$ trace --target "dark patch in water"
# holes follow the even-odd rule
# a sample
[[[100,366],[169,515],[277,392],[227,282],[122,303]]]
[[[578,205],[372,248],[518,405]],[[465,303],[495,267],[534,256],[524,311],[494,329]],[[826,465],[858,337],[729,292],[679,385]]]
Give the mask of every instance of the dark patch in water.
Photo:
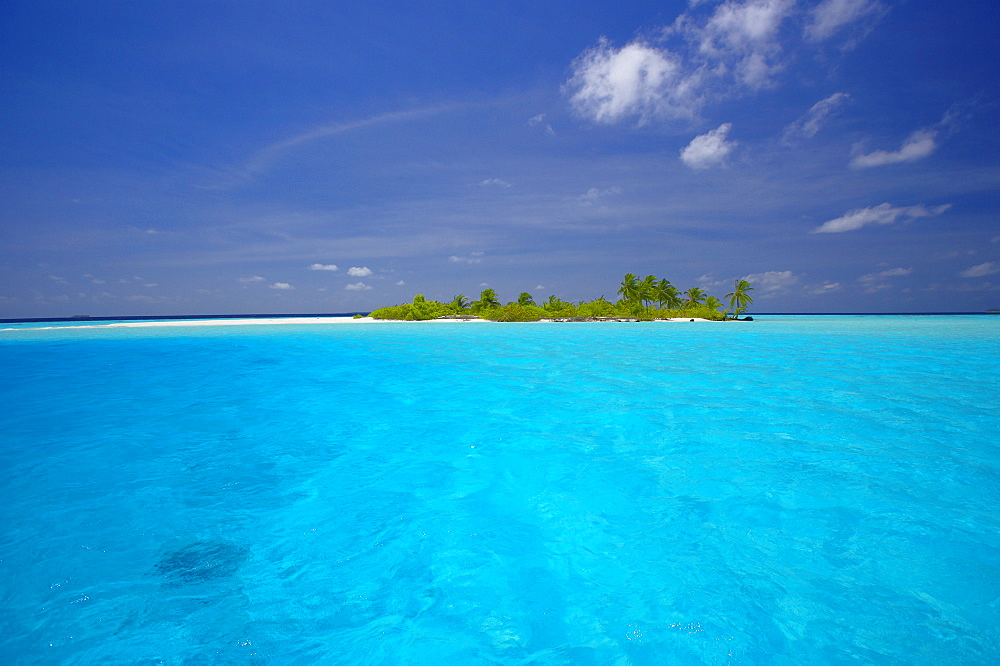
[[[196,542],[182,549],[163,556],[154,567],[158,575],[175,584],[191,584],[216,581],[234,576],[247,556],[247,549],[225,542]]]

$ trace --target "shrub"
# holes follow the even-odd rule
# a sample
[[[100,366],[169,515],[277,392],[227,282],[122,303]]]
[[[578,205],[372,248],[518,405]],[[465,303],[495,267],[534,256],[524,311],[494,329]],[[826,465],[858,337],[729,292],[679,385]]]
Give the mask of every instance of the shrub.
[[[616,315],[616,310],[615,305],[602,298],[589,302],[580,304],[577,308],[578,316],[585,317],[607,317]]]
[[[498,308],[494,308],[482,314],[486,319],[499,322],[526,322],[537,321],[548,314],[543,309],[536,306],[528,305],[523,305],[515,302],[504,305]]]

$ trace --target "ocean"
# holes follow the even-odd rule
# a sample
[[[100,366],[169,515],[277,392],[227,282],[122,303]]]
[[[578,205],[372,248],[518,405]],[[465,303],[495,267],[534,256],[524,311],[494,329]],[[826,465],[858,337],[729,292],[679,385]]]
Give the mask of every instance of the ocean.
[[[758,316],[753,323],[655,323],[294,325],[44,329],[40,324],[10,325],[0,335],[0,661],[12,664],[984,664],[1000,662],[1000,316]]]

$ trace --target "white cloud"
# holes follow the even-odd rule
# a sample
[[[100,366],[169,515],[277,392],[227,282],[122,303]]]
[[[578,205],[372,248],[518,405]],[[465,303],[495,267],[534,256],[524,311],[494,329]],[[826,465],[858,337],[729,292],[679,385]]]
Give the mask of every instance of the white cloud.
[[[799,277],[795,275],[789,270],[784,271],[769,271],[762,273],[746,275],[742,279],[748,281],[757,293],[768,294],[784,290],[798,282]]]
[[[528,120],[528,124],[533,126],[539,124],[545,119],[546,115],[545,113],[534,116]]]
[[[859,281],[870,281],[879,280],[888,277],[898,277],[912,274],[913,270],[912,268],[908,268],[896,267],[898,268],[889,269],[875,273],[867,274],[859,278]]]
[[[634,42],[618,49],[603,37],[597,45],[581,54],[572,64],[573,74],[564,87],[564,91],[570,94],[570,103],[577,113],[598,123],[610,124],[629,118],[637,118],[641,124],[655,117],[692,118],[700,104],[696,90],[697,72],[686,73],[679,57],[669,51],[657,48],[643,42]]]
[[[696,170],[706,169],[715,166],[723,166],[726,158],[738,143],[734,141],[725,141],[732,126],[730,123],[724,123],[714,130],[694,138],[686,147],[681,150],[680,159],[689,167]]]
[[[443,105],[435,107],[413,109],[396,112],[389,112],[356,121],[331,123],[314,127],[291,137],[272,144],[259,151],[246,163],[243,178],[248,174],[265,173],[275,166],[285,154],[292,150],[326,138],[382,125],[404,123],[440,115],[454,109],[456,105]]]
[[[836,292],[840,290],[842,286],[838,281],[833,283],[824,283],[824,284],[814,288],[810,292],[811,295],[819,295]]]
[[[461,263],[472,264],[481,263],[484,252],[479,251],[469,253],[469,256],[463,256],[453,255],[449,257],[449,261],[453,263]]]
[[[106,284],[106,281],[104,280],[98,279],[96,278],[91,280],[91,282],[95,284]]]
[[[404,282],[406,281],[400,280],[395,283],[395,286],[403,286],[407,283]]]
[[[647,39],[637,39],[619,48],[602,36],[596,45],[580,54],[571,64],[571,74],[563,88],[575,113],[596,123],[610,124],[631,119],[643,124],[654,119],[695,119],[706,102],[773,87],[794,56],[786,55],[801,44],[784,45],[797,38],[785,27],[793,22],[806,25],[807,40],[818,43],[840,31],[842,27],[867,19],[877,19],[885,13],[880,0],[821,0],[813,11],[801,7],[797,0],[716,0],[710,12],[698,8],[708,0],[690,0],[688,10],[680,14],[673,23]],[[864,24],[871,27],[875,20],[865,20]]]
[[[288,283],[282,282],[276,282],[270,285],[270,289],[281,290],[290,290],[294,288],[293,286]]]
[[[350,267],[347,272],[348,275],[354,277],[365,277],[373,275],[373,271],[366,267]]]
[[[783,134],[782,143],[786,145],[793,145],[796,141],[814,137],[830,117],[849,99],[850,95],[842,92],[837,92],[813,105],[808,112],[786,127]]]
[[[839,233],[856,230],[869,225],[887,225],[895,222],[902,217],[913,219],[939,215],[951,208],[951,204],[946,204],[930,208],[920,205],[905,207],[893,207],[888,203],[884,203],[877,206],[852,210],[841,217],[829,220],[815,229],[811,233]]]
[[[357,291],[370,290],[374,288],[368,285],[363,282],[359,281],[359,282],[347,284],[345,287],[345,290],[353,291]]]
[[[53,275],[48,275],[49,279],[61,284],[68,284],[68,282],[63,278],[59,276]]]
[[[602,198],[613,195],[620,194],[622,191],[620,187],[614,186],[606,188],[597,188],[595,187],[589,188],[587,192],[579,197],[580,204],[588,206],[592,205]]]
[[[158,283],[144,283],[143,286],[147,288],[152,288],[158,286]]]
[[[818,5],[812,13],[812,21],[806,26],[805,31],[806,38],[813,41],[821,41],[829,38],[844,26],[876,13],[882,10],[880,3],[869,0],[826,0]]]
[[[794,5],[794,0],[749,0],[743,3],[732,1],[721,4],[716,10],[703,29],[693,31],[699,42],[699,49],[701,53],[724,62],[728,61],[739,82],[752,89],[764,88],[772,84],[772,75],[784,67],[777,59],[781,49],[777,39],[780,25],[790,15]]]
[[[244,283],[252,283],[261,282],[265,280],[265,278],[261,276],[255,275],[251,277],[245,277],[239,278],[239,282]]]
[[[892,285],[886,281],[887,278],[900,277],[909,275],[913,273],[913,268],[908,268],[896,267],[898,268],[889,269],[874,273],[863,275],[857,279],[865,286],[865,293],[874,293],[886,289],[891,288]]]
[[[486,179],[480,182],[479,185],[484,186],[498,186],[504,188],[510,188],[511,184],[508,182],[498,178],[489,178],[491,179]]]
[[[962,278],[977,278],[1000,273],[1000,264],[993,262],[987,262],[970,267],[959,274]]]
[[[326,265],[318,263],[314,263],[308,267],[308,270],[317,271],[338,271],[338,266],[331,264]]]
[[[914,132],[904,141],[900,149],[896,151],[888,151],[880,150],[867,154],[856,155],[850,162],[851,168],[865,168],[914,161],[928,156],[933,153],[937,146],[936,139],[938,131],[927,129],[922,129]]]

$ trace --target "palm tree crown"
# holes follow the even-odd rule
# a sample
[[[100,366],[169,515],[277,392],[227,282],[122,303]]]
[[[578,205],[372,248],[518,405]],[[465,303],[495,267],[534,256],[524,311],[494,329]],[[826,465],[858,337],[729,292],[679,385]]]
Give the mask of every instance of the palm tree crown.
[[[702,302],[705,298],[705,293],[699,287],[691,287],[686,291],[687,299],[684,304],[685,307],[693,307]]]
[[[487,288],[481,292],[480,298],[478,302],[480,308],[492,308],[499,307],[500,305],[496,292],[492,288]]]
[[[624,276],[624,278],[617,293],[621,294],[624,300],[629,301],[634,301],[639,300],[640,290],[640,284],[636,275],[629,273]]]

